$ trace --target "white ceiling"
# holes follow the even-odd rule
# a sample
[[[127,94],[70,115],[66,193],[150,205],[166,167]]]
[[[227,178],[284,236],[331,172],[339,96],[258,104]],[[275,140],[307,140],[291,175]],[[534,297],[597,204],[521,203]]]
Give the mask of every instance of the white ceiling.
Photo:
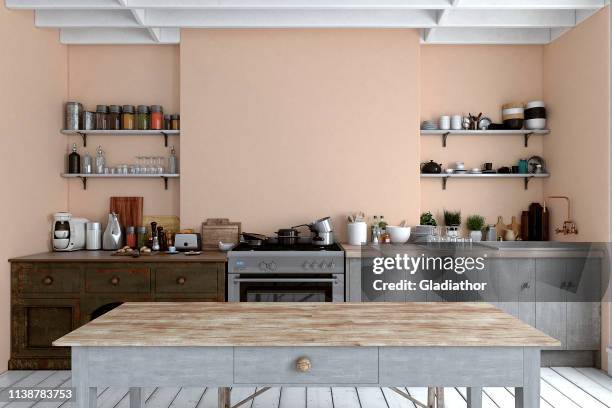
[[[5,0],[6,6],[12,9],[35,9],[35,26],[59,28],[61,42],[68,44],[180,44],[180,28],[421,28],[422,42],[434,44],[547,44],[606,5],[610,0],[300,0]]]

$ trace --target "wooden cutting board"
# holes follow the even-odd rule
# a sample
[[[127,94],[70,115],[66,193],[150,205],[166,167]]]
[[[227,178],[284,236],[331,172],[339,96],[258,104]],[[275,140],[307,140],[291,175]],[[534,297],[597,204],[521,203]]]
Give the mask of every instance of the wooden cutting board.
[[[218,248],[218,242],[238,244],[240,240],[241,228],[241,222],[230,222],[229,219],[221,218],[216,218],[214,219],[207,219],[202,225],[202,249],[214,249]]]
[[[497,238],[502,237],[504,237],[504,233],[507,228],[506,224],[504,223],[503,218],[502,216],[498,216],[498,220],[496,226],[495,226]]]
[[[125,228],[129,226],[135,226],[135,227],[143,225],[143,197],[110,197],[110,211],[118,214],[119,221],[122,228]]]
[[[507,228],[508,229],[512,230],[514,233],[515,237],[519,237],[521,232],[521,227],[519,223],[517,221],[516,216],[512,216],[512,220],[511,224],[508,225]]]

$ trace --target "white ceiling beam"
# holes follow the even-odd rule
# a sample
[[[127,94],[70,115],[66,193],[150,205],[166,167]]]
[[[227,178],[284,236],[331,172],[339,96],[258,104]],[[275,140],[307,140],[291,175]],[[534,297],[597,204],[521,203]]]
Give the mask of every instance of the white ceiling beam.
[[[432,34],[426,43],[429,44],[546,44],[550,42],[550,29],[540,28],[525,28],[521,29],[513,28],[500,28],[496,29],[488,28],[454,28],[438,27]]]
[[[605,0],[461,0],[460,8],[496,9],[597,9],[605,6]]]
[[[557,27],[571,27],[575,25],[576,21],[576,13],[572,10],[506,10],[502,12],[495,10],[475,10],[457,9],[450,11],[444,11],[448,14],[443,21],[439,22],[439,26],[454,27],[538,27],[546,28]]]
[[[91,28],[87,29],[81,28],[62,28],[60,31],[60,41],[64,44],[176,44],[180,43],[180,29],[160,29],[160,41],[155,41],[151,37],[146,29],[138,28]]]
[[[303,27],[361,27],[384,28],[413,28],[432,27],[436,25],[435,11],[427,10],[312,10],[243,10],[239,12],[228,10],[211,10],[207,11],[185,10],[156,10],[152,9],[147,11],[147,25],[159,27],[212,28],[220,27],[227,28],[255,28],[276,27],[280,28]]]
[[[38,27],[140,27],[139,22],[135,20],[130,10],[35,10],[35,25]]]
[[[6,7],[10,9],[117,9],[124,8],[115,0],[85,0],[87,1],[79,0],[5,0]]]

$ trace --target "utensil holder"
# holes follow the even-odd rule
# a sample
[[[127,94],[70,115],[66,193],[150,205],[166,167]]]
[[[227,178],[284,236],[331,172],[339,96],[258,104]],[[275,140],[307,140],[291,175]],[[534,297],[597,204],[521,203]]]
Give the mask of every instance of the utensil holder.
[[[348,243],[351,245],[362,245],[367,243],[367,232],[368,228],[366,222],[355,222],[353,223],[348,223],[347,228],[348,234]]]

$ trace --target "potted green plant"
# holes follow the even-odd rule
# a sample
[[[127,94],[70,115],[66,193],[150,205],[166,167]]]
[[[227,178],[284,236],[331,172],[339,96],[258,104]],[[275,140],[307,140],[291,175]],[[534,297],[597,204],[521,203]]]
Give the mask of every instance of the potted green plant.
[[[482,231],[484,227],[485,223],[484,217],[480,215],[475,214],[467,217],[466,222],[467,229],[470,231],[470,236],[473,242],[477,242],[482,240]]]
[[[425,212],[421,214],[420,219],[420,225],[425,226],[437,226],[437,223],[434,217],[431,212]]]
[[[447,235],[450,237],[458,237],[458,230],[461,223],[461,211],[452,211],[444,210],[444,222],[447,229]]]

